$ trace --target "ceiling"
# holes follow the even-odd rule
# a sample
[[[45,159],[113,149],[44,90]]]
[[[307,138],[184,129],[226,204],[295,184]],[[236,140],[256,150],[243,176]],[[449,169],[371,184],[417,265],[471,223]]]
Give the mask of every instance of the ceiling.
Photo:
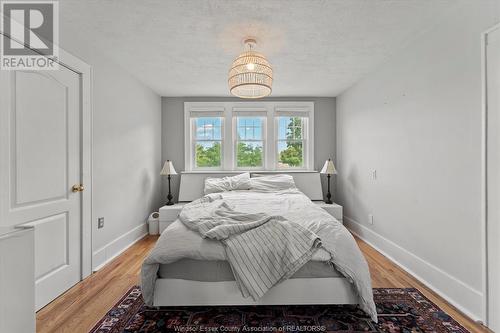
[[[255,36],[258,42],[257,49],[265,54],[273,66],[274,72],[273,96],[336,96],[382,63],[389,56],[408,43],[419,34],[436,24],[442,15],[456,4],[456,0],[170,0],[60,0],[60,30],[62,35],[75,34],[90,47],[98,50],[162,96],[228,96],[227,75],[231,62],[243,48],[242,41],[246,36]]]

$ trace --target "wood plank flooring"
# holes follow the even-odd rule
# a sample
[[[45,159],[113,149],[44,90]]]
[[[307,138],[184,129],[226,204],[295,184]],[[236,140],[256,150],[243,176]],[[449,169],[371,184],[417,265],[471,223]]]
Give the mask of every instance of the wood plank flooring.
[[[97,272],[76,285],[37,313],[37,332],[43,333],[48,332],[60,332],[83,333],[88,332],[124,294],[132,286],[138,284],[141,264],[143,260],[158,239],[154,236],[148,236],[135,244],[114,260]],[[480,325],[476,324],[425,286],[360,239],[356,239],[369,264],[372,277],[373,287],[398,288],[414,287],[418,289],[428,298],[444,310],[465,327],[472,332],[493,332]]]

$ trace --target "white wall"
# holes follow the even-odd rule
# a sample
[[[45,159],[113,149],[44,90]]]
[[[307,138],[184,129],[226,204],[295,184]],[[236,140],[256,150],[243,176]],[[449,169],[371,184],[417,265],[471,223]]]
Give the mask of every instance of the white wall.
[[[443,19],[440,25],[422,34],[393,56],[381,67],[337,98],[337,134],[338,182],[337,197],[340,204],[344,205],[345,219],[349,227],[432,286],[453,303],[476,319],[482,317],[482,287],[481,191],[481,33],[499,20],[498,1],[470,1]],[[374,225],[368,224],[368,214],[374,214]],[[377,170],[377,180],[370,179],[371,170]]]
[[[161,136],[161,97],[133,77],[125,70],[94,50],[92,42],[79,40],[69,28],[61,27],[61,46],[69,52],[81,58],[93,67],[94,84],[93,89],[93,217],[92,226],[93,248],[93,267],[95,268],[110,259],[135,240],[147,232],[145,222],[150,212],[157,210],[160,204]],[[97,217],[105,217],[105,227],[97,230]]]

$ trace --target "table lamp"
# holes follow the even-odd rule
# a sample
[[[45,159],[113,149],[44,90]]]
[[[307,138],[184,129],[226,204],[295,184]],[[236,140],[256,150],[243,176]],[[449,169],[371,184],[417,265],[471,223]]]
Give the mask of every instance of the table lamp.
[[[323,167],[320,172],[322,174],[326,174],[328,179],[328,189],[325,203],[330,204],[332,204],[331,198],[330,187],[330,181],[331,175],[337,174],[337,172],[334,165],[332,160],[329,158],[325,163]]]
[[[160,175],[166,175],[168,180],[168,189],[169,189],[167,197],[168,201],[167,201],[166,205],[171,205],[175,204],[171,201],[173,197],[171,193],[171,175],[177,175],[177,173],[173,165],[172,161],[168,160],[166,161],[165,161],[164,165],[160,173]]]

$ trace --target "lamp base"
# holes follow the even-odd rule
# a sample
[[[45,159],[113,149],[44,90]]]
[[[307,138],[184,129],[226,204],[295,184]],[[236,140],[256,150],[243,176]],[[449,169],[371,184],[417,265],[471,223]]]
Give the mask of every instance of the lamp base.
[[[166,204],[166,205],[171,206],[169,205],[174,205],[174,202],[172,201],[173,197],[169,189],[169,194],[167,196],[167,200],[168,200]]]
[[[327,204],[332,204],[333,202],[331,200],[332,194],[331,196],[330,187],[330,174],[327,174],[328,184],[328,188],[326,196],[326,200],[324,202]]]

